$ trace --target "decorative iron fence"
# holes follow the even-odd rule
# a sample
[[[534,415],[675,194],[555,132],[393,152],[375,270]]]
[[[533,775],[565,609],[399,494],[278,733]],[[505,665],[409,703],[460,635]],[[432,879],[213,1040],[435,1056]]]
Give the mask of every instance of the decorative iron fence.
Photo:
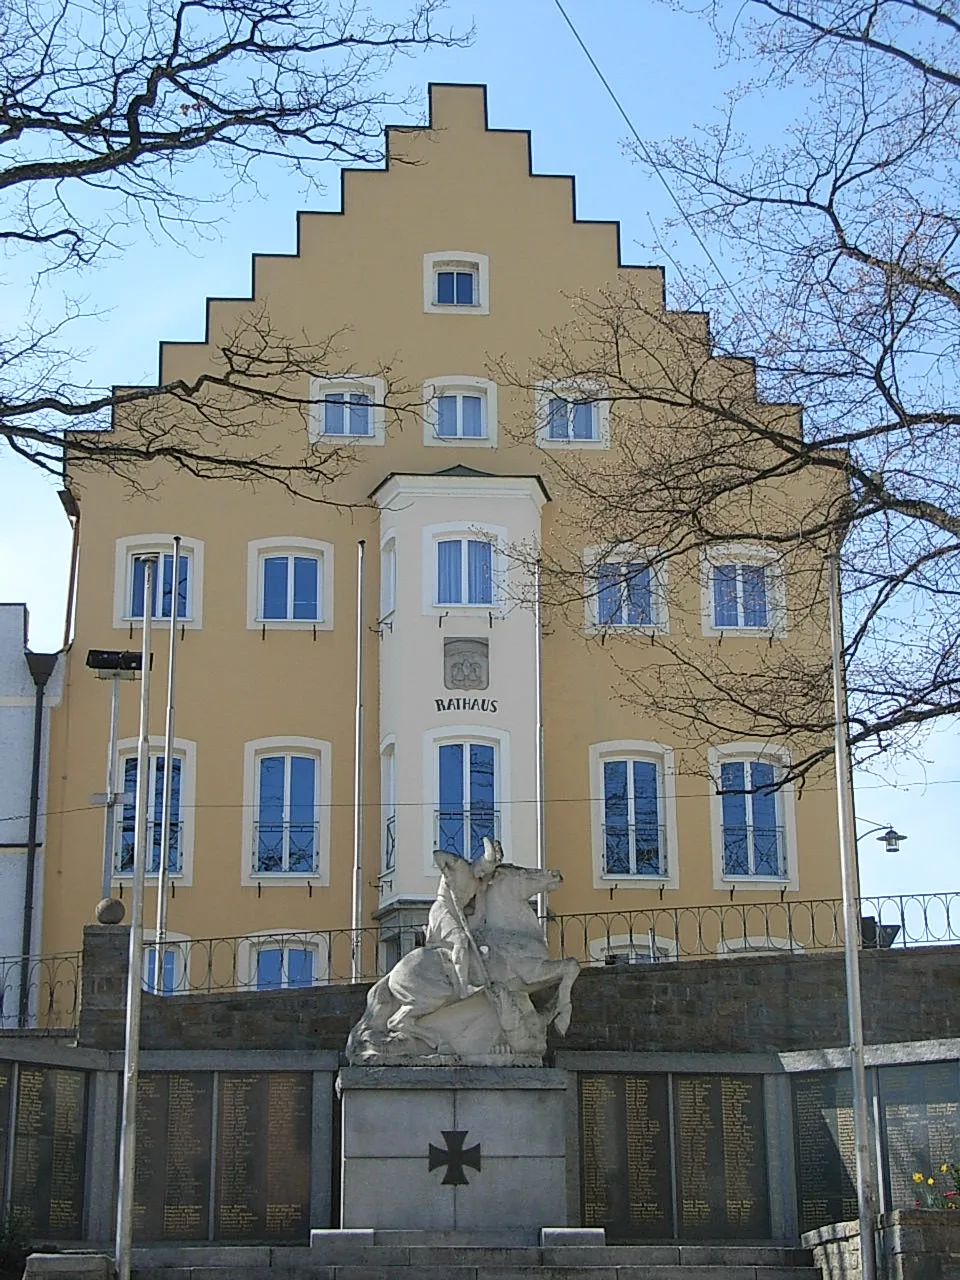
[[[21,956],[0,956],[0,1032],[25,1029],[47,1031],[70,1029],[76,1027],[79,1010],[81,952],[29,957],[25,966]]]
[[[589,966],[655,962],[759,953],[839,951],[843,945],[843,913],[841,900],[733,902],[678,908],[659,906],[629,910],[549,916],[544,924],[548,946],[554,957],[574,957]],[[400,956],[423,942],[422,928],[407,926],[388,935],[376,929],[294,932],[286,931],[238,937],[199,939],[167,943],[163,966],[162,994],[291,988],[374,979],[384,974]],[[960,943],[960,892],[866,898],[860,901],[859,945],[865,949]],[[156,960],[152,962],[150,988],[155,988]]]

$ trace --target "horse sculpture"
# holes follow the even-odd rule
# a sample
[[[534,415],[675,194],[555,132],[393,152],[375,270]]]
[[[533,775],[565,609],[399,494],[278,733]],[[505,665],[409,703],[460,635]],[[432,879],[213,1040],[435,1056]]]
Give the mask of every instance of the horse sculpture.
[[[564,1035],[571,1018],[571,989],[580,969],[576,959],[552,960],[530,898],[555,888],[563,881],[560,873],[502,863],[499,847],[486,840],[484,857],[473,864],[443,851],[434,855],[444,879],[428,925],[427,943],[404,956],[369,991],[365,1013],[349,1035],[346,1054],[350,1063],[449,1062],[539,1064],[545,1051],[547,1027],[552,1023]],[[469,953],[469,994],[465,995],[463,975],[454,962],[453,950],[465,942]],[[557,987],[543,1011],[537,1009],[530,995]],[[461,904],[476,901],[472,919]]]

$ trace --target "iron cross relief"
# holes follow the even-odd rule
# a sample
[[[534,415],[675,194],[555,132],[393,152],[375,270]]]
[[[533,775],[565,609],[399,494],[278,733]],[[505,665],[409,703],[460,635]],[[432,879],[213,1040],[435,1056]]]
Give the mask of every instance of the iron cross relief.
[[[464,1144],[468,1131],[441,1131],[446,1144],[446,1151],[430,1143],[428,1151],[429,1172],[446,1166],[446,1171],[442,1181],[442,1185],[469,1185],[464,1170],[468,1167],[477,1171],[481,1171],[481,1148],[479,1143],[464,1151]]]

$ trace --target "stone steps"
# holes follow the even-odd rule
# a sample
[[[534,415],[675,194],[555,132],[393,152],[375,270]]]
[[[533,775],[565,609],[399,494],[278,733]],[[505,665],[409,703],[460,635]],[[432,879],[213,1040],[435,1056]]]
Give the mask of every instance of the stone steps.
[[[412,1236],[429,1239],[428,1233],[378,1233],[376,1242],[332,1238],[310,1248],[288,1247],[259,1247],[245,1248],[161,1246],[134,1251],[134,1280],[820,1280],[809,1251],[786,1245],[567,1245],[551,1247],[505,1243],[408,1243]]]

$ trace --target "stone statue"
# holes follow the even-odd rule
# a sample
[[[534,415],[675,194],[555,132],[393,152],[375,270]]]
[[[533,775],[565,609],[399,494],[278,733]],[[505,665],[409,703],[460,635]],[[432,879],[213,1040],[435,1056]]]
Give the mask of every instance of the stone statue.
[[[564,1035],[571,1017],[571,989],[580,969],[576,959],[551,960],[540,923],[529,901],[534,895],[554,889],[563,881],[559,872],[505,864],[499,843],[485,839],[483,856],[473,862],[439,849],[433,856],[442,876],[435,901],[431,906],[424,945],[408,953],[369,991],[365,1013],[348,1036],[346,1054],[351,1064],[490,1065],[540,1065],[545,1051],[547,1027],[552,1023]],[[534,1005],[531,994],[557,988],[543,1009]]]

